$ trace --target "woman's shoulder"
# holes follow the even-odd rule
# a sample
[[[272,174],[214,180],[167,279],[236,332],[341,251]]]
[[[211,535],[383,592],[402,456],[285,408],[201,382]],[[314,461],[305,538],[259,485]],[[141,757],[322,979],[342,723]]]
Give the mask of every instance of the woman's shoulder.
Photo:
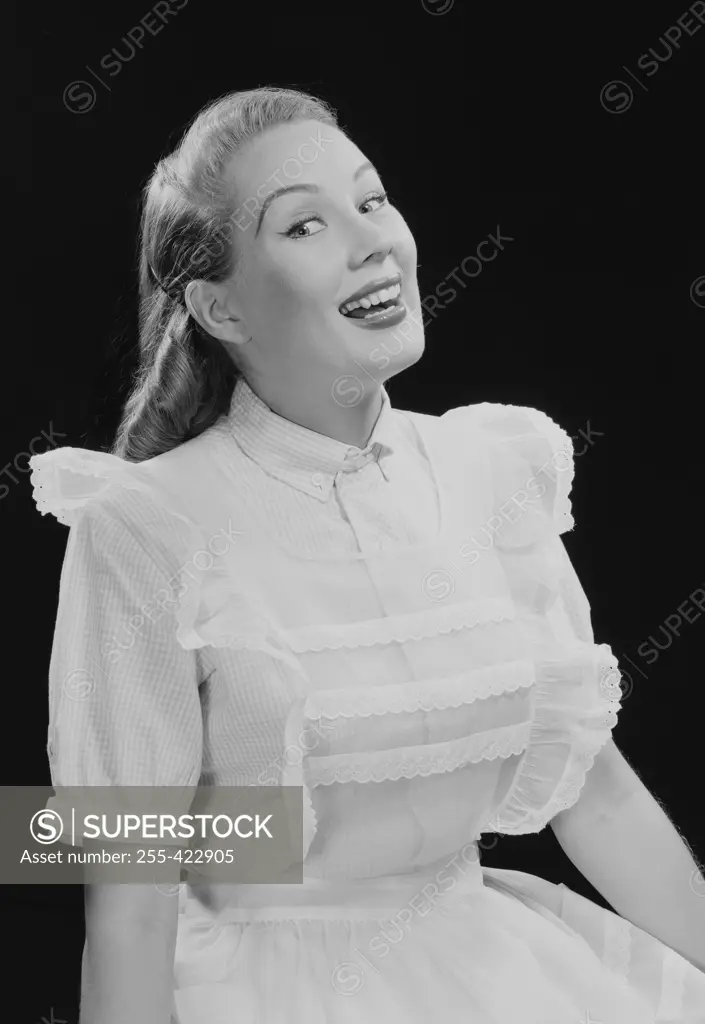
[[[192,480],[194,467],[200,467],[202,473],[206,461],[203,456],[208,445],[201,435],[171,450],[141,462],[129,461],[112,452],[63,446],[32,456],[29,462],[31,472],[30,479],[35,504],[42,515],[52,514],[61,524],[72,527],[87,511],[97,515],[118,509],[124,518],[143,519],[145,507],[149,507],[155,512],[160,508],[167,512],[178,497],[179,481]]]
[[[482,402],[452,408],[437,416],[415,413],[407,414],[421,432],[436,443],[436,449],[447,453],[451,468],[469,460],[470,452],[479,450],[485,454],[490,466],[497,503],[501,504],[520,491],[528,490],[539,495],[546,510],[561,532],[573,528],[570,494],[574,477],[574,459],[573,442],[567,431],[542,410],[530,407],[488,402]]]
[[[569,438],[565,430],[546,413],[537,408],[489,402],[482,402],[458,406],[436,415],[408,411],[404,410],[404,415],[414,420],[438,423],[442,428],[465,435],[469,430],[482,431],[488,435],[503,438],[517,437],[535,434],[540,434],[562,444]]]
[[[472,438],[481,438],[494,448],[537,454],[565,453],[567,461],[572,459],[573,449],[572,440],[566,431],[546,413],[536,408],[488,402],[483,402],[455,407],[437,415],[406,411],[402,414],[420,428],[440,433],[446,443],[456,442],[462,448]]]

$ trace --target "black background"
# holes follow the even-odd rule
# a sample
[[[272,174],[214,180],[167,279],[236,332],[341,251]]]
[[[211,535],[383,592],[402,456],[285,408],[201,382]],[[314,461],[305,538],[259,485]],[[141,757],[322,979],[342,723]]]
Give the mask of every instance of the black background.
[[[204,103],[228,91],[268,84],[297,86],[321,95],[338,109],[342,125],[379,168],[386,186],[417,238],[421,295],[430,295],[455,269],[466,285],[428,324],[424,359],[388,384],[394,405],[434,413],[465,403],[492,401],[541,408],[576,438],[575,531],[564,538],[592,605],[595,634],[623,660],[625,698],[615,740],[703,861],[705,842],[701,804],[703,714],[701,653],[705,620],[688,596],[705,584],[703,554],[702,351],[705,296],[690,289],[704,274],[702,158],[704,25],[649,76],[636,63],[649,47],[666,56],[662,36],[688,6],[545,8],[499,5],[490,14],[474,5],[414,2],[292,8],[191,0],[132,56],[124,37],[151,10],[147,5],[31,4],[21,14],[17,75],[20,117],[14,142],[21,218],[20,279],[13,303],[20,316],[4,390],[2,456],[18,483],[4,474],[1,506],[7,587],[4,785],[49,784],[46,751],[48,663],[67,529],[35,512],[24,456],[11,463],[43,429],[63,445],[106,449],[112,439],[134,364],[135,289],[134,259],[140,189],[157,159],[174,146],[185,123]],[[80,887],[22,886],[5,888],[3,932],[16,951],[18,966],[4,985],[18,1023],[57,1019],[75,1024],[82,941],[82,900]],[[604,902],[566,859],[549,828],[536,836],[501,838],[483,862],[535,872]],[[472,281],[456,269],[496,229],[513,241]],[[665,620],[687,609],[672,644],[650,664],[637,649],[652,635],[666,648]],[[85,113],[70,111],[62,98],[71,81],[92,82],[96,101]],[[631,104],[619,113],[616,91],[601,101],[602,87],[618,78],[632,88]],[[118,74],[101,71],[100,60],[115,47],[124,59]]]

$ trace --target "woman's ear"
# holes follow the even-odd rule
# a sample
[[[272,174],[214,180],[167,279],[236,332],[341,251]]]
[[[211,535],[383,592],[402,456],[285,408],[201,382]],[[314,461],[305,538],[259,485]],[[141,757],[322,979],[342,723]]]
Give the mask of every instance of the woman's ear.
[[[200,325],[207,332],[219,340],[239,345],[245,344],[251,337],[243,320],[234,308],[231,296],[227,296],[219,283],[199,280],[189,282],[184,293],[184,300],[189,313]]]

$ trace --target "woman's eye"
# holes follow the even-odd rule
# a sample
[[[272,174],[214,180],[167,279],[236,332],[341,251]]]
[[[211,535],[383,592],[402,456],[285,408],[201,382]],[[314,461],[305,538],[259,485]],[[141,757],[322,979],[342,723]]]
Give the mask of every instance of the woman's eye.
[[[375,210],[386,204],[388,197],[386,192],[379,192],[367,197],[361,205],[361,207],[368,206],[372,203],[378,203],[378,206],[370,212],[375,212]]]
[[[298,220],[285,231],[284,235],[295,240],[311,237],[320,231],[311,231],[311,225],[318,223],[321,231],[326,227],[325,223],[319,215],[306,215]],[[388,200],[387,192],[378,192],[370,195],[362,202],[358,208],[361,212],[374,212],[386,204]],[[366,211],[365,207],[371,208]]]
[[[287,229],[285,233],[288,237],[296,239],[309,237],[320,232],[314,232],[309,230],[309,226],[316,222],[322,225],[321,230],[324,226],[320,218],[316,216],[307,216],[294,223]]]

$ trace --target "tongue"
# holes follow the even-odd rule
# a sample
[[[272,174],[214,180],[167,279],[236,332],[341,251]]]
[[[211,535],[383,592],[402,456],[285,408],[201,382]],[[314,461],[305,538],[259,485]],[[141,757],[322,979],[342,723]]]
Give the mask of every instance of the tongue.
[[[346,316],[350,318],[364,318],[370,310],[366,309],[362,307],[358,307],[344,314]]]

